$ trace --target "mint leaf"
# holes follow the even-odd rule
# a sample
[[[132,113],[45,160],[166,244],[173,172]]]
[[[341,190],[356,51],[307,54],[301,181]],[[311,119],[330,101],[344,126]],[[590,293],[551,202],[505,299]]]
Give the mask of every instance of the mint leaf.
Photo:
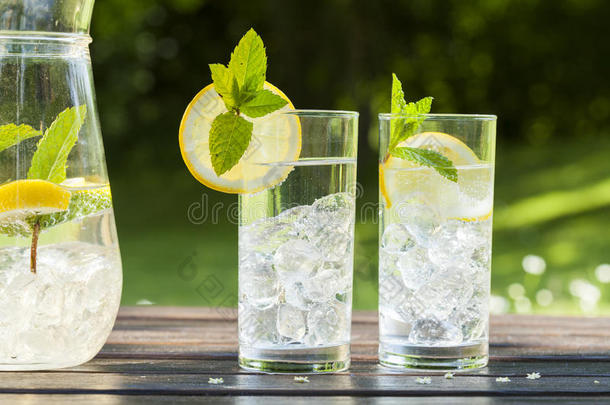
[[[453,182],[457,182],[458,177],[457,170],[451,161],[443,155],[435,151],[421,148],[403,147],[398,147],[391,150],[391,155],[399,158],[412,161],[424,166],[431,167],[444,177]]]
[[[267,63],[267,59],[263,42],[259,35],[251,28],[238,43],[233,52],[228,67],[237,81],[240,93],[244,95],[240,97],[243,102],[256,94],[256,92],[263,89],[266,73]]]
[[[259,90],[253,98],[248,101],[241,106],[241,112],[252,118],[256,118],[264,116],[283,107],[288,103],[281,97],[268,90]]]
[[[415,115],[423,115],[429,113],[433,99],[432,97],[427,97],[420,100],[415,103],[406,103],[402,84],[396,75],[393,73],[391,104],[391,114]],[[389,148],[392,149],[402,142],[415,134],[419,126],[425,119],[425,117],[418,118],[414,117],[400,119],[394,119],[391,123],[391,134]]]
[[[16,125],[12,123],[6,125],[0,126],[0,152],[12,146],[17,144],[26,139],[42,135],[41,131],[37,130],[30,126],[26,124]]]
[[[391,106],[391,114],[398,114],[402,113],[406,107],[405,96],[402,88],[402,84],[394,72],[392,75],[392,83]]]
[[[238,105],[235,96],[239,94],[236,90],[238,90],[235,78],[229,69],[225,66],[221,64],[209,64],[210,69],[215,90],[222,98],[227,110],[232,110]]]
[[[46,131],[37,146],[37,149],[32,158],[32,163],[27,176],[28,179],[42,179],[56,183],[60,183],[66,179],[66,173],[67,159],[70,152],[78,139],[78,133],[86,117],[86,105],[68,108],[60,113]]]
[[[227,112],[219,115],[215,118],[210,129],[209,140],[209,146],[212,164],[215,172],[219,176],[229,170],[236,165],[245,152],[250,142],[253,128],[253,124],[241,117],[231,112]]]
[[[400,114],[408,115],[414,117],[407,117],[403,119],[395,119],[392,123],[392,134],[390,142],[390,146],[391,148],[395,147],[402,142],[417,133],[417,130],[421,124],[426,118],[422,115],[429,113],[433,98],[431,97],[426,97],[414,103],[406,103],[399,113]]]
[[[429,113],[432,105],[433,97],[428,97],[424,98],[414,103],[406,103],[401,82],[393,72],[392,77],[391,114],[402,114],[410,117],[392,119],[390,127],[390,138],[388,149],[390,155],[403,159],[412,161],[424,166],[430,167],[436,170],[439,174],[452,181],[457,182],[457,170],[451,161],[443,155],[437,152],[427,149],[407,147],[398,147],[399,144],[417,133],[418,128],[425,119],[424,115]]]

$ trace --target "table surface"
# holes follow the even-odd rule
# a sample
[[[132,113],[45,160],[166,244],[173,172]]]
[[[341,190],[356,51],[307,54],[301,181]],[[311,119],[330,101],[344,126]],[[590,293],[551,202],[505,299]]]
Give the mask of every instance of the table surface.
[[[105,346],[95,359],[79,367],[43,372],[4,372],[0,374],[0,403],[77,403],[95,401],[103,404],[136,403],[192,403],[197,402],[255,404],[298,403],[380,404],[405,402],[404,396],[410,396],[409,403],[441,404],[518,403],[524,402],[537,403],[564,401],[571,403],[610,403],[610,318],[588,318],[503,315],[491,317],[490,362],[487,368],[456,373],[454,379],[445,379],[443,375],[414,372],[406,374],[393,372],[377,365],[377,315],[373,312],[356,311],[353,316],[352,339],[352,365],[349,371],[330,375],[309,375],[309,383],[299,383],[290,375],[268,375],[243,371],[237,366],[236,311],[231,308],[210,308],[142,306],[121,308],[115,327]],[[431,375],[431,384],[418,384],[417,376]],[[210,377],[223,377],[224,383],[216,385],[207,382]],[[526,373],[539,372],[541,379],[526,379]],[[511,382],[497,382],[496,377],[509,377]]]

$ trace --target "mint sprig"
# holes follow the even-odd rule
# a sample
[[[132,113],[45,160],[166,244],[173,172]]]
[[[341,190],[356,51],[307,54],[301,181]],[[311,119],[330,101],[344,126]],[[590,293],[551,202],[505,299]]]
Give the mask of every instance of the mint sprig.
[[[59,184],[66,180],[67,159],[78,139],[78,134],[86,117],[86,104],[68,108],[60,113],[46,130],[38,143],[27,175],[27,179],[40,179]],[[74,208],[72,195],[68,211],[53,214],[41,215],[33,215],[27,218],[27,223],[22,223],[18,221],[0,222],[0,232],[10,235],[22,235],[31,233],[32,237],[30,250],[31,254],[30,267],[31,272],[36,273],[38,240],[41,230],[59,223],[68,216],[69,210]],[[25,124],[18,125],[14,124],[8,124],[0,127],[0,151],[17,144],[26,139],[41,135],[41,132]]]
[[[401,82],[394,73],[393,76],[391,102],[391,114],[405,115],[405,118],[396,118],[391,121],[389,149],[389,155],[414,162],[420,165],[430,167],[437,171],[441,175],[451,181],[457,182],[458,178],[457,170],[451,161],[442,154],[432,150],[423,148],[407,147],[398,147],[402,142],[416,134],[419,127],[425,120],[425,114],[429,114],[433,98],[431,97],[426,97],[414,103],[406,103],[404,93]]]
[[[38,144],[35,152],[32,158],[32,163],[27,175],[27,179],[40,179],[49,181],[55,183],[62,183],[66,178],[67,159],[78,138],[78,134],[86,116],[86,105],[80,105],[80,106],[68,108],[61,112],[47,129]]]
[[[267,59],[263,41],[254,30],[250,29],[241,39],[231,55],[228,67],[221,64],[209,64],[215,90],[221,97],[228,111],[217,116],[213,121],[209,137],[209,147],[212,165],[216,174],[220,176],[236,165],[244,154],[250,143],[252,136],[253,126],[252,122],[245,119],[243,115],[252,118],[260,118],[285,106],[287,101],[270,91],[264,89],[267,65]]]
[[[22,124],[18,125],[12,123],[0,126],[0,152],[25,140],[33,137],[42,135],[41,131],[37,130],[30,126],[26,124]]]

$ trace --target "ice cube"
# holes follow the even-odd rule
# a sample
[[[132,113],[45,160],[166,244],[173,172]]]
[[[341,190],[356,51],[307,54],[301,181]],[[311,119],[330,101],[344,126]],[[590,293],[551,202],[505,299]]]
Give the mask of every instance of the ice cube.
[[[303,284],[305,280],[301,281],[287,282],[283,285],[283,301],[291,305],[296,308],[303,310],[307,310],[311,307],[312,302],[305,292],[305,288]]]
[[[276,272],[273,266],[273,256],[255,251],[250,251],[245,254],[240,256],[239,267],[239,283],[240,293],[249,304],[260,309],[269,307],[277,303],[280,292],[280,287]]]
[[[399,216],[401,220],[418,245],[425,247],[429,245],[432,235],[436,232],[440,225],[440,218],[438,212],[431,207],[421,203],[415,202],[412,200],[407,200],[401,203],[403,206],[398,208]]]
[[[345,304],[337,301],[330,301],[332,302],[316,304],[309,312],[307,316],[307,324],[308,332],[305,339],[305,343],[312,346],[339,343],[346,341],[348,337],[349,329],[347,322],[347,313],[348,309]]]
[[[434,267],[428,257],[428,252],[420,247],[416,247],[408,251],[399,254],[396,263],[397,267],[400,272],[404,284],[407,288],[414,289],[418,288],[430,280],[434,272]]]
[[[307,279],[303,282],[305,296],[310,300],[314,302],[324,302],[333,299],[337,294],[344,293],[345,283],[339,270],[335,269],[322,269],[315,274],[314,276]]]
[[[279,335],[277,331],[277,314],[278,316],[277,306],[273,306],[265,309],[259,309],[248,305],[244,303],[240,303],[238,308],[239,314],[238,319],[239,337],[240,343],[248,345],[271,345],[279,343]]]
[[[419,288],[416,293],[416,298],[425,309],[425,313],[435,317],[437,319],[442,320],[446,319],[455,309],[464,307],[468,302],[472,296],[473,290],[473,285],[472,281],[455,274],[449,274],[441,273],[434,276],[430,281]]]
[[[239,246],[240,250],[250,251],[254,250],[259,252],[271,254],[284,243],[297,236],[297,232],[292,223],[276,218],[265,218],[249,225],[239,227]]]
[[[289,284],[292,282],[301,281],[307,278],[311,275],[315,273],[318,268],[322,265],[323,260],[320,254],[312,244],[304,240],[297,239],[293,239],[286,242],[278,248],[274,256],[274,266],[283,284]]]
[[[428,248],[428,254],[431,261],[437,266],[442,268],[455,267],[463,267],[468,266],[471,260],[472,254],[475,247],[470,241],[458,237],[458,232],[464,227],[468,225],[461,221],[448,221],[441,226],[431,239]]]
[[[384,336],[390,336],[388,335],[399,336],[408,336],[411,330],[412,326],[410,322],[406,322],[402,317],[396,315],[394,311],[381,307],[379,313],[379,325],[380,334]]]
[[[461,330],[450,322],[442,321],[432,318],[425,319],[420,319],[415,322],[409,335],[409,341],[414,344],[421,345],[443,346],[448,345],[456,345],[461,343],[463,339]]]
[[[277,320],[277,330],[282,337],[287,338],[289,342],[299,341],[304,337],[306,330],[306,313],[303,311],[289,304],[280,304],[278,309]]]
[[[312,206],[309,214],[302,217],[297,226],[301,234],[304,234],[307,238],[318,250],[327,261],[343,261],[352,253],[353,229],[354,197],[348,193],[335,193],[316,200]]]
[[[409,232],[404,224],[400,223],[395,223],[388,226],[383,233],[381,244],[381,248],[388,252],[406,252],[415,246],[415,240]]]
[[[455,311],[455,312],[451,317],[452,321],[461,328],[464,341],[476,340],[485,337],[488,318],[488,313],[487,306],[483,300],[472,301],[467,307]]]

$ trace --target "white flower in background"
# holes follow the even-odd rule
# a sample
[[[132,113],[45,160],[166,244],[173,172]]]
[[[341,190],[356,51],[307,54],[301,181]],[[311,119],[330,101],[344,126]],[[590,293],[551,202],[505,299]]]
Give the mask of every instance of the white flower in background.
[[[597,304],[601,297],[601,293],[598,287],[594,285],[583,279],[575,279],[570,282],[569,289],[570,293],[575,297],[580,298],[580,306],[583,312],[591,312],[595,311]]]
[[[535,380],[541,378],[541,377],[540,373],[536,372],[531,372],[533,373],[527,373],[527,379]]]
[[[224,379],[222,378],[214,378],[210,377],[208,380],[208,383],[211,384],[220,384],[224,383]]]
[[[536,302],[541,306],[546,307],[552,304],[554,298],[552,293],[550,290],[546,289],[540,289],[536,294]]]
[[[421,384],[431,384],[431,377],[417,377],[416,379],[416,383]]]
[[[509,382],[511,381],[509,377],[497,377],[496,380],[496,382],[503,382],[501,383]]]
[[[307,376],[295,376],[294,379],[295,382],[302,383],[309,383],[309,380]]]
[[[596,267],[595,272],[596,278],[602,283],[610,283],[610,264],[600,264],[600,265]]]
[[[141,299],[136,302],[136,305],[152,305],[155,304],[151,301],[147,299]]]
[[[450,372],[447,372],[444,376],[445,379],[452,379],[454,378],[454,374]]]
[[[508,312],[510,308],[510,303],[505,297],[495,295],[491,295],[489,305],[490,305],[489,309],[492,314],[503,314]]]
[[[546,264],[545,260],[541,257],[536,255],[526,255],[522,261],[522,266],[525,272],[535,275],[540,275],[544,273],[546,268]]]
[[[513,283],[508,286],[508,294],[512,299],[516,299],[525,295],[525,290],[524,286],[518,283]]]

